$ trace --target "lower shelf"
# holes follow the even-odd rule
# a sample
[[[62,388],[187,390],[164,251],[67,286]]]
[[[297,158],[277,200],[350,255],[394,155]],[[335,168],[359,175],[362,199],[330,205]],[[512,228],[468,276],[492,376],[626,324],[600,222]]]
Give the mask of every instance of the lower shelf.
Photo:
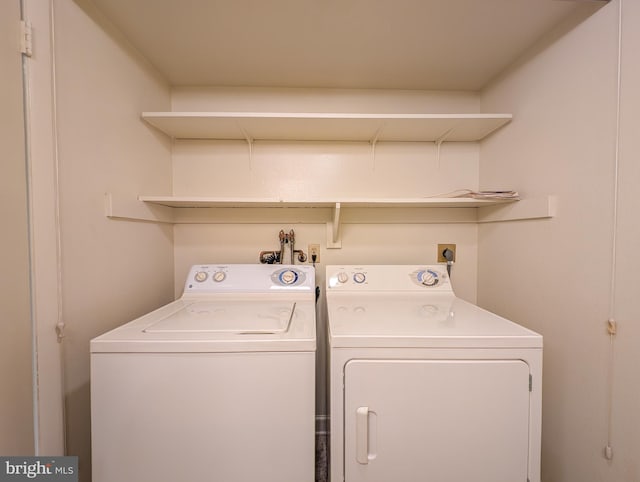
[[[439,223],[484,223],[547,218],[554,217],[556,209],[556,200],[554,196],[516,201],[494,200],[482,200],[467,198],[435,198],[379,199],[369,198],[334,200],[288,201],[270,198],[227,198],[160,196],[122,196],[105,193],[105,211],[107,218],[176,224],[239,223],[245,224],[260,223],[327,223],[327,247],[341,247],[340,226],[347,223],[351,224],[374,223],[384,224]]]
[[[481,200],[470,198],[446,198],[366,198],[327,200],[320,199],[314,200],[293,201],[270,198],[225,198],[203,197],[159,196],[139,196],[138,199],[142,202],[176,208],[221,208],[225,207],[240,208],[310,208],[327,207],[332,208],[338,205],[345,208],[363,207],[367,208],[388,207],[422,207],[426,208],[441,207],[477,207],[498,205],[513,202],[502,200]]]

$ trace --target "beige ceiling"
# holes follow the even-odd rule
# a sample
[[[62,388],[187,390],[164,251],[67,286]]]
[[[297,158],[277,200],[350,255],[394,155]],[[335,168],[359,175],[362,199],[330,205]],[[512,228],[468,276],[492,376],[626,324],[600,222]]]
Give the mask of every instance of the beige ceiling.
[[[479,90],[541,36],[573,11],[584,15],[594,11],[605,2],[582,0],[92,0],[95,5],[115,24],[135,47],[174,85],[428,89]]]

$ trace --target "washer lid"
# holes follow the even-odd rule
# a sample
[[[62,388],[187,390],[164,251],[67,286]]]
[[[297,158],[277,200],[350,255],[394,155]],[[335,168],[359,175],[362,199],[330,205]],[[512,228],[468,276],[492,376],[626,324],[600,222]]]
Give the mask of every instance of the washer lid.
[[[92,353],[125,352],[133,353],[142,352],[242,352],[265,351],[315,351],[315,303],[307,299],[275,296],[253,298],[246,296],[192,299],[179,299],[152,312],[93,339],[90,344]]]
[[[183,307],[178,311],[158,320],[144,329],[144,333],[225,333],[248,334],[267,334],[286,333],[290,328],[291,322],[295,313],[296,302],[287,301],[277,302],[248,303],[239,301],[218,302],[207,300],[185,302]]]
[[[448,347],[453,348],[466,347],[489,348],[497,347],[502,348],[519,347],[542,348],[542,336],[508,320],[449,294],[423,296],[409,293],[384,294],[380,293],[361,293],[357,295],[342,293],[332,293],[327,296],[330,343],[332,347]]]

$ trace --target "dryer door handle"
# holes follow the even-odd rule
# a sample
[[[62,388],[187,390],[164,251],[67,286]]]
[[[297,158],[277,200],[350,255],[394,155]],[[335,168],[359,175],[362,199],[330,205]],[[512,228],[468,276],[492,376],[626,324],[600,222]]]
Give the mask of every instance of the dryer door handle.
[[[369,407],[359,407],[356,411],[356,459],[359,464],[369,464],[369,448],[368,444],[369,440]]]

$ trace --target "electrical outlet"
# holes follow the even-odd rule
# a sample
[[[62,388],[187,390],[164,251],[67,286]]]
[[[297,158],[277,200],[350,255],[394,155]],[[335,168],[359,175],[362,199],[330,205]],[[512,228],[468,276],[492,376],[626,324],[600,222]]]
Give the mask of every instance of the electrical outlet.
[[[320,245],[318,244],[309,244],[308,250],[309,254],[309,261],[313,263],[319,263],[320,261]]]
[[[438,244],[437,247],[437,261],[440,263],[446,263],[447,259],[444,257],[443,252],[447,249],[451,250],[453,253],[453,258],[452,262],[456,260],[456,244]]]

